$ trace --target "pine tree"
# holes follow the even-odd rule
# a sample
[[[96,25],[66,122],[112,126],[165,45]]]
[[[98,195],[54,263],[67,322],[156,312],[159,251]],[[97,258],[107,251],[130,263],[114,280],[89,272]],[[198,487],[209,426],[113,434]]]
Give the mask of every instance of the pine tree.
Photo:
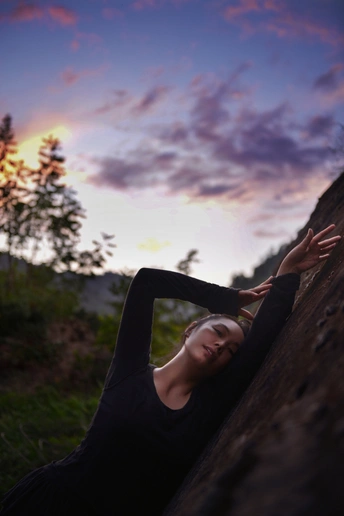
[[[60,141],[52,136],[45,138],[39,151],[39,165],[37,169],[30,169],[24,165],[23,161],[16,161],[12,158],[17,149],[10,115],[5,115],[0,126],[0,232],[5,235],[9,261],[9,271],[12,272],[13,254],[19,256],[25,249],[25,256],[31,264],[43,259],[47,265],[52,267],[57,271],[73,271],[92,274],[95,269],[103,267],[106,261],[105,254],[111,256],[110,248],[117,247],[111,241],[115,235],[102,234],[102,242],[94,241],[94,249],[79,251],[80,233],[85,212],[81,204],[76,197],[76,192],[62,181],[66,173],[64,165],[65,159],[60,153]]]
[[[29,192],[26,184],[28,172],[22,160],[16,160],[12,157],[17,151],[17,145],[12,127],[12,120],[10,115],[6,115],[2,120],[0,127],[0,233],[4,233],[6,249],[8,253],[8,262],[9,276],[11,276],[13,266],[12,253],[25,247],[25,230],[24,228],[27,215],[27,204],[26,202]]]

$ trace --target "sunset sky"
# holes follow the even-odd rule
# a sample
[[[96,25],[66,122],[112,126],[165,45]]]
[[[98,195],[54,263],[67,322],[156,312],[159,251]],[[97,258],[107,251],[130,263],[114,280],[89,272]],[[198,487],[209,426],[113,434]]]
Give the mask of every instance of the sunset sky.
[[[0,115],[11,114],[21,157],[34,166],[42,136],[52,134],[60,138],[67,171],[66,182],[74,187],[87,213],[82,235],[82,248],[88,248],[101,232],[114,233],[117,247],[106,269],[115,271],[151,266],[173,269],[192,247],[198,249],[201,262],[194,267],[194,276],[227,285],[233,273],[251,271],[271,249],[291,240],[306,222],[319,197],[339,173],[339,169],[330,148],[335,145],[340,123],[344,124],[344,2],[340,0],[103,0],[35,1],[0,0],[1,81],[0,86]]]

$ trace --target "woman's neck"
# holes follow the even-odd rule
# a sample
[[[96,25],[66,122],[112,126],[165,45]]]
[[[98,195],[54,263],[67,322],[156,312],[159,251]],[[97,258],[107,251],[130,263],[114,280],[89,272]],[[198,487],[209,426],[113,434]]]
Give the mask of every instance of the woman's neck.
[[[199,384],[201,379],[198,371],[193,371],[185,353],[181,350],[174,358],[162,367],[154,369],[154,381],[157,392],[162,402],[171,408],[174,409],[182,408],[188,401],[195,386]]]

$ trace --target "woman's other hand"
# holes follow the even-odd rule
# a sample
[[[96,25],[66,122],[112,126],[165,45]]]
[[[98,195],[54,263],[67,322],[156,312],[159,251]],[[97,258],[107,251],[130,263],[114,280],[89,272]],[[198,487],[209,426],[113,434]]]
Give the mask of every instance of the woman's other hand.
[[[309,229],[305,238],[293,249],[287,255],[282,262],[278,271],[277,275],[280,275],[288,273],[295,273],[300,274],[312,268],[322,261],[326,260],[329,256],[330,252],[336,245],[341,238],[339,235],[327,239],[321,240],[326,236],[336,227],[332,224],[315,235],[312,229]]]
[[[240,290],[238,294],[238,307],[239,305],[238,315],[246,318],[253,321],[253,315],[247,310],[243,309],[244,306],[246,306],[263,298],[267,293],[272,286],[272,284],[270,283],[273,276],[270,276],[269,278],[256,287],[249,290]]]

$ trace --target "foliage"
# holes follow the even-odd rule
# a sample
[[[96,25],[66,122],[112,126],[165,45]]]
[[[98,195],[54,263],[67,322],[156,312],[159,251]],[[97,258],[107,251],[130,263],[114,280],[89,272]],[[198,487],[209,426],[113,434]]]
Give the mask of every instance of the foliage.
[[[14,160],[13,155],[17,152],[16,148],[17,144],[15,140],[10,116],[6,115],[3,119],[0,128],[0,232],[5,233],[7,241],[7,248],[9,252],[9,267],[11,267],[11,256],[12,250],[22,248],[25,239],[23,233],[23,226],[26,218],[25,209],[28,191],[25,185],[26,170],[22,161],[18,161]]]
[[[185,258],[179,261],[176,267],[178,271],[187,275],[190,275],[192,272],[192,264],[197,263],[201,262],[200,261],[197,256],[199,251],[196,249],[191,249],[187,254]]]
[[[60,141],[52,136],[44,138],[39,153],[39,165],[37,169],[30,169],[21,161],[15,161],[12,156],[16,151],[16,145],[10,114],[3,118],[0,131],[0,232],[5,235],[7,248],[10,258],[13,254],[20,255],[24,250],[30,262],[34,262],[43,249],[45,262],[57,271],[73,270],[87,274],[93,273],[94,269],[100,269],[105,265],[106,255],[112,256],[110,249],[116,247],[111,241],[115,236],[102,233],[102,242],[94,241],[92,250],[78,250],[80,240],[81,220],[86,217],[84,210],[76,197],[76,192],[61,181],[66,172],[64,166],[65,158],[60,155]],[[12,265],[10,260],[9,267],[9,284],[11,279]]]
[[[285,255],[285,251],[288,245],[284,245],[275,253],[271,252],[259,265],[255,267],[252,276],[245,276],[244,274],[240,273],[232,276],[231,282],[231,286],[235,288],[249,289],[254,287],[261,283],[265,280],[270,276],[275,274],[280,263]]]
[[[61,459],[73,450],[81,442],[96,409],[100,392],[99,388],[95,389],[91,395],[76,392],[71,395],[60,394],[58,390],[52,387],[45,387],[34,394],[4,393],[0,394],[0,455],[1,459],[0,470],[0,476],[1,496],[13,486],[15,482],[34,469],[55,460]]]
[[[12,277],[12,287],[10,291],[6,291],[7,271],[0,271],[0,345],[2,349],[2,366],[22,367],[34,363],[42,363],[51,364],[59,358],[60,349],[47,340],[47,326],[53,320],[70,317],[79,303],[75,291],[57,287],[54,283],[53,271],[47,267],[41,266],[33,269],[29,282],[26,273],[14,269]]]
[[[118,318],[113,315],[106,314],[108,315],[98,315],[98,326],[96,338],[96,345],[101,348],[106,348],[113,352],[115,348],[116,341],[119,325]]]

